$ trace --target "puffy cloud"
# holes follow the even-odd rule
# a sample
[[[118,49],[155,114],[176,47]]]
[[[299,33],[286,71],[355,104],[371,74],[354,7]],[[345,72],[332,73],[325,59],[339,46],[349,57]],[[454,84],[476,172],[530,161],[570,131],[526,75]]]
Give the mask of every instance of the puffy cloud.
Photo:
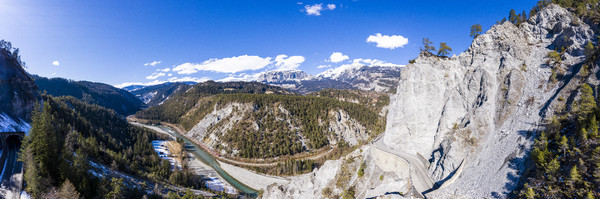
[[[164,72],[168,72],[171,71],[171,68],[165,68],[163,69],[157,69],[156,71]]]
[[[305,11],[307,15],[308,15],[320,16],[322,11],[324,10],[323,5],[322,3],[318,3],[320,4],[306,5],[303,7],[306,8],[302,11]],[[337,7],[336,6],[335,4],[327,4],[327,8],[325,8],[329,10],[333,10]],[[301,5],[300,3],[299,5]]]
[[[220,59],[214,58],[207,60],[200,64],[196,63],[187,63],[181,64],[172,69],[180,74],[191,74],[195,73],[199,71],[211,71],[225,73],[233,73],[250,70],[256,70],[261,69],[265,67],[271,63],[272,58],[268,57],[264,58],[256,56],[242,55],[243,56],[232,57]]]
[[[146,63],[145,62],[144,66],[155,66],[161,63],[163,61],[152,61],[154,62]]]
[[[156,73],[156,72],[146,77],[146,79],[157,79],[159,77],[164,76],[167,74],[160,72],[161,73]]]
[[[57,66],[61,65],[60,64],[59,61],[54,61],[53,60],[52,65]]]
[[[211,79],[206,77],[200,78],[192,77],[186,76],[188,77],[184,77],[178,78],[180,77],[175,77],[169,78],[168,82],[194,82],[198,83],[201,82],[205,82]]]
[[[336,5],[334,4],[327,4],[327,8],[330,10],[334,10],[336,7]]]
[[[408,43],[408,39],[400,35],[383,35],[380,33],[376,33],[375,35],[370,35],[367,39],[366,41],[378,44],[376,46],[380,48],[384,48],[393,49],[400,47],[402,47]]]
[[[320,69],[321,68],[328,68],[333,66],[330,65],[320,65],[316,67]]]
[[[255,81],[261,74],[262,73],[257,73],[249,74],[244,73],[236,75],[231,75],[228,77],[218,80],[216,81],[221,82],[227,82],[244,81],[248,82],[251,81]]]
[[[289,56],[282,54],[274,58],[268,57],[263,58],[258,56],[253,56],[245,55],[219,59],[213,58],[199,64],[195,63],[185,63],[174,67],[172,71],[176,72],[179,74],[192,74],[201,71],[210,71],[224,73],[234,73],[257,70],[267,68],[277,70],[293,70],[298,68],[306,59],[302,56]],[[163,69],[162,72],[169,72]]]
[[[334,63],[338,63],[343,61],[349,59],[349,57],[340,52],[333,52],[330,57],[329,61]]]
[[[274,65],[276,68],[276,70],[293,70],[298,68],[300,64],[304,62],[305,60],[306,59],[302,56],[292,56],[288,57],[288,56],[283,54],[276,56],[276,57],[274,61]]]
[[[322,6],[322,2],[321,4],[307,5],[305,5],[305,11],[307,14],[308,15],[320,16],[322,14],[320,13],[323,9]]]

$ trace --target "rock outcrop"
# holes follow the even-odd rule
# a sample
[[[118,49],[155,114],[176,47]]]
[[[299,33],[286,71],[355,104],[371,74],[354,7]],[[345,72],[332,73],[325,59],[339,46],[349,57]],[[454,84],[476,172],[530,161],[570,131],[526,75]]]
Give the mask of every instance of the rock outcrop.
[[[376,197],[399,198],[410,198],[413,196],[408,178],[403,175],[408,173],[408,166],[400,160],[388,156],[369,146],[365,146],[357,150],[338,160],[330,160],[325,162],[325,164],[311,173],[293,177],[291,181],[287,183],[274,184],[270,186],[264,191],[263,198],[340,198],[345,194],[354,194],[355,198],[372,198]],[[363,175],[359,177],[358,172],[362,163],[366,166],[363,171]],[[374,166],[381,163],[383,166]]]
[[[583,51],[585,43],[593,39],[594,34],[590,27],[565,9],[555,5],[550,5],[518,27],[508,22],[494,26],[484,34],[476,37],[468,50],[458,56],[447,58],[421,55],[414,63],[403,68],[396,96],[392,97],[385,135],[382,139],[388,147],[419,157],[424,157],[429,164],[428,170],[434,180],[440,184],[449,179],[464,161],[464,168],[452,184],[446,183],[445,187],[427,194],[433,198],[441,198],[465,196],[477,198],[488,197],[504,197],[517,185],[519,177],[526,162],[525,157],[532,143],[536,131],[540,129],[545,116],[552,113],[548,107],[557,92],[569,93],[573,90],[561,89],[578,70],[578,64],[584,60]],[[548,64],[547,54],[555,49],[559,50],[564,47],[566,51],[563,55],[563,66],[557,67],[567,71],[557,83],[550,80],[552,69]]]
[[[2,48],[0,51],[0,132],[11,132],[18,131],[27,132],[29,129],[29,125],[26,121],[30,121],[31,112],[34,108],[35,104],[40,98],[37,87],[32,79],[24,70],[18,58],[13,53],[6,49]]]
[[[484,34],[477,36],[467,51],[451,58],[421,55],[415,61],[402,69],[396,95],[392,96],[388,114],[386,131],[380,141],[388,148],[415,157],[403,163],[401,159],[393,163],[377,161],[373,164],[367,164],[367,170],[390,169],[398,171],[398,182],[409,178],[411,184],[418,179],[412,174],[415,162],[422,162],[427,173],[436,184],[433,189],[422,192],[427,198],[505,198],[519,184],[519,178],[527,164],[527,156],[536,135],[543,127],[546,119],[552,116],[557,107],[572,103],[577,95],[576,88],[583,83],[598,84],[593,74],[587,80],[578,74],[584,60],[584,44],[596,38],[592,28],[567,10],[556,5],[549,5],[524,23],[518,26],[508,22],[494,26]],[[292,181],[278,190],[271,188],[265,191],[265,196],[270,196],[274,193],[288,193],[280,196],[289,197],[295,193],[319,189],[315,183],[311,186]],[[562,64],[549,66],[548,53],[555,50],[562,52]],[[370,155],[365,155],[366,161],[381,156],[400,157],[373,148]],[[395,191],[390,182],[375,187],[384,193]],[[355,184],[354,190],[369,189],[374,184]],[[314,179],[320,179],[320,170],[312,173]],[[560,103],[557,97],[569,99]],[[553,81],[553,71],[557,74]],[[359,197],[371,197],[355,194]],[[322,196],[315,192],[315,196]]]
[[[220,107],[218,105],[214,106],[212,111],[202,118],[191,130],[187,132],[187,135],[196,140],[200,141],[212,150],[219,152],[221,154],[235,156],[239,151],[222,138],[229,133],[236,133],[231,130],[242,125],[246,121],[251,121],[251,125],[245,129],[251,131],[258,131],[260,126],[266,126],[269,121],[251,119],[251,115],[256,113],[256,104],[250,103],[229,103]],[[341,141],[347,142],[350,146],[355,146],[362,142],[366,141],[370,135],[366,128],[355,119],[350,117],[345,111],[340,109],[336,111],[330,110],[328,116],[323,118],[321,125],[326,127],[329,133],[328,140],[331,145],[334,145]],[[309,148],[306,136],[302,134],[303,130],[301,125],[296,122],[300,120],[297,116],[291,115],[290,112],[280,105],[270,106],[265,108],[266,111],[277,116],[276,120],[282,121],[286,126],[279,127],[284,131],[288,131],[294,134],[297,139],[296,142],[301,143],[304,148]]]

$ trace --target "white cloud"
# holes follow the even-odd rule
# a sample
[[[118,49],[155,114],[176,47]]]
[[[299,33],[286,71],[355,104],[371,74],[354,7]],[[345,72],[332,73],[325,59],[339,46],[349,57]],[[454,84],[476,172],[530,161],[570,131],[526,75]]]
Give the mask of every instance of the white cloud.
[[[52,65],[57,66],[61,65],[60,64],[59,61],[54,61],[53,60]]]
[[[320,69],[321,68],[328,68],[333,66],[330,65],[320,65],[316,67]]]
[[[167,76],[171,77],[173,74],[171,73],[170,72]]]
[[[303,5],[303,2],[297,2],[297,5]]]
[[[172,69],[170,68],[165,68],[163,69],[157,69],[156,71],[164,72],[168,72]]]
[[[344,72],[349,70],[361,68],[361,67],[366,66],[373,67],[371,66],[393,67],[403,67],[404,65],[393,64],[382,60],[372,59],[364,59],[358,58],[360,59],[355,59],[349,64],[345,64],[338,67],[337,68],[329,69],[317,75],[319,76],[326,77],[335,78],[340,75]]]
[[[340,52],[333,52],[330,57],[329,62],[338,63],[343,61],[349,59],[349,57]]]
[[[308,15],[320,16],[322,14],[320,13],[323,9],[322,6],[322,2],[321,4],[307,5],[305,5],[305,11],[307,14]]]
[[[376,33],[375,35],[371,35],[367,38],[367,42],[377,43],[376,47],[383,48],[394,49],[400,47],[402,47],[408,43],[408,39],[400,35],[383,35],[380,33]]]
[[[206,77],[200,78],[192,77],[186,76],[188,77],[184,77],[178,78],[180,77],[175,77],[169,78],[168,82],[197,82],[197,83],[201,82],[205,82],[211,79]]]
[[[167,74],[160,72],[162,73],[154,73],[151,75],[146,77],[146,79],[157,79],[159,77],[164,76]]]
[[[161,63],[163,61],[152,61],[154,62],[146,63],[145,62],[144,66],[155,66]]]
[[[327,4],[327,8],[330,10],[334,10],[336,7],[336,5],[334,4]]]
[[[185,63],[174,67],[172,71],[176,72],[179,74],[192,74],[201,71],[210,71],[222,73],[234,73],[257,70],[267,68],[277,70],[296,70],[306,59],[302,56],[288,56],[284,54],[280,54],[274,58],[268,57],[263,58],[258,56],[251,56],[247,55],[218,59],[216,58],[210,59],[201,63]],[[163,69],[162,72],[168,72]]]
[[[321,11],[328,10],[333,10],[338,7],[334,4],[327,4],[325,9],[323,6],[323,3],[318,3],[320,4],[306,5],[305,5],[303,10],[300,11],[305,12],[306,12],[307,15],[319,16],[321,15]],[[298,5],[302,5],[301,1],[300,3],[299,1]]]
[[[282,54],[275,57],[274,64],[277,70],[294,70],[298,68],[300,64],[304,62],[305,60],[306,59],[302,56],[292,56],[288,57],[287,55]]]
[[[211,71],[225,73],[233,73],[250,70],[256,70],[261,69],[265,67],[271,63],[272,58],[268,57],[264,58],[256,56],[242,55],[243,56],[232,57],[220,59],[214,58],[210,59],[199,64],[197,63],[187,63],[181,64],[173,68],[173,71],[177,71],[179,75],[180,74],[191,74],[195,73],[199,71]]]

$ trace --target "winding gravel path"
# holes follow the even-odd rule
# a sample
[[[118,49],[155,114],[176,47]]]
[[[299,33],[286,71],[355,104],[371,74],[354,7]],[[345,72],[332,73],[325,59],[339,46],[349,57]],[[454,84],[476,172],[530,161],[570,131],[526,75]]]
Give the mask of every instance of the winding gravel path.
[[[426,165],[424,165],[422,161],[420,161],[418,157],[404,153],[400,151],[391,150],[390,148],[386,146],[380,138],[381,138],[383,134],[373,141],[373,145],[377,148],[383,151],[397,156],[405,160],[409,163],[411,167],[410,171],[411,175],[411,180],[415,188],[420,193],[424,193],[422,192],[428,191],[433,188],[434,182],[428,174]]]

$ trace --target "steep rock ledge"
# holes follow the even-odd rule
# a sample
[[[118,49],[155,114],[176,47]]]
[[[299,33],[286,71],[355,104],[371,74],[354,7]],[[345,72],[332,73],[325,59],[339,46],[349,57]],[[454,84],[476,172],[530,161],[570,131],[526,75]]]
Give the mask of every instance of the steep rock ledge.
[[[429,163],[429,171],[433,178],[440,183],[449,178],[464,160],[465,164],[463,171],[454,183],[427,195],[436,198],[444,198],[453,196],[488,197],[503,197],[515,187],[525,163],[524,156],[532,143],[534,135],[546,114],[552,114],[552,111],[542,110],[556,92],[572,92],[568,90],[557,90],[564,84],[569,84],[570,73],[577,71],[575,66],[583,60],[583,45],[593,38],[594,34],[590,27],[565,9],[555,5],[550,5],[518,27],[508,22],[494,26],[484,34],[477,37],[467,51],[451,58],[420,56],[415,63],[407,66],[402,71],[396,96],[392,97],[386,130],[383,141],[390,148],[426,158]],[[548,81],[552,72],[546,58],[549,51],[568,45],[563,56],[566,74],[557,84]]]

